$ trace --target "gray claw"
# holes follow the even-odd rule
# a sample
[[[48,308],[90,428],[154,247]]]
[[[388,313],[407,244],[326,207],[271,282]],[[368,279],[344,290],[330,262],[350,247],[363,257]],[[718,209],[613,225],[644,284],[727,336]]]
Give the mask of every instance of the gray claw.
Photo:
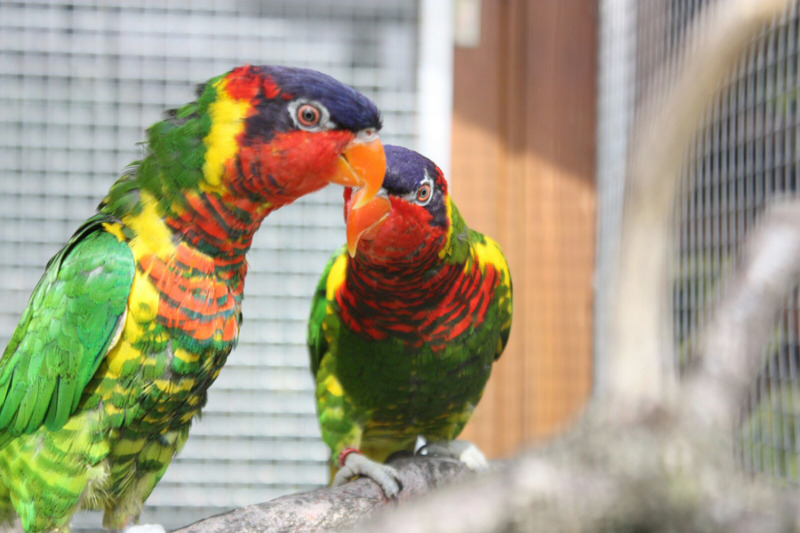
[[[401,489],[398,472],[393,467],[376,462],[358,453],[350,453],[345,458],[345,464],[336,474],[333,481],[333,486],[338,486],[346,483],[354,476],[364,476],[369,478],[376,482],[382,489],[387,498],[394,499]]]

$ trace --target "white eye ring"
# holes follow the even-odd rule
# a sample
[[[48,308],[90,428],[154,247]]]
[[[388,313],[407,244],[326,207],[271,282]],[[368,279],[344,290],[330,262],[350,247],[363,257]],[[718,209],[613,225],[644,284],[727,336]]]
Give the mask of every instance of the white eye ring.
[[[426,171],[425,177],[418,187],[412,192],[406,195],[405,199],[411,203],[415,203],[421,206],[425,206],[429,204],[434,196],[435,190],[434,181],[430,177]],[[421,201],[418,197],[419,191],[425,187],[427,187],[429,192],[426,198]]]
[[[324,131],[336,128],[336,124],[330,119],[330,114],[326,107],[317,101],[300,98],[287,104],[287,109],[294,125],[299,129],[312,132]],[[318,121],[312,125],[305,125],[300,122],[297,115],[298,110],[305,105],[311,105],[319,111],[320,117]]]

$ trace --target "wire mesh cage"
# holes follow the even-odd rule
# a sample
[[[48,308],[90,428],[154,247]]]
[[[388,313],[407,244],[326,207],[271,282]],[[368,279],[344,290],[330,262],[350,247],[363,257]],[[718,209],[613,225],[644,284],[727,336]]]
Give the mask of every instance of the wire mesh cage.
[[[798,115],[800,14],[795,6],[754,41],[708,109],[687,156],[684,181],[674,213],[674,254],[672,268],[672,311],[676,369],[680,375],[690,364],[698,336],[723,289],[723,275],[735,262],[746,237],[755,226],[766,204],[779,197],[797,194],[796,167],[800,153],[797,144]],[[616,112],[633,118],[645,100],[656,96],[681,63],[675,52],[686,39],[688,28],[708,0],[649,0],[645,2],[604,1],[604,28],[622,24],[629,31],[606,36],[602,46],[608,63],[619,61],[627,63],[628,77],[616,76],[601,88],[601,100],[600,125],[614,124]],[[800,484],[800,386],[798,334],[798,301],[796,292],[787,296],[787,305],[769,346],[765,347],[761,370],[754,378],[751,396],[743,407],[736,448],[747,471],[765,473],[784,483]],[[607,211],[621,205],[621,181],[625,171],[602,164],[625,151],[611,152],[617,142],[598,136],[600,171],[600,190],[610,190],[599,210],[605,220],[616,215]],[[612,251],[617,242],[620,226],[604,222],[611,233],[602,234],[604,223],[601,219],[601,239],[612,244],[599,247],[599,264],[612,263]],[[608,94],[619,89],[629,96],[625,102]],[[620,127],[628,134],[632,119]]]
[[[691,148],[686,169],[687,179],[676,215],[677,251],[673,289],[674,329],[679,370],[690,361],[696,332],[704,325],[709,307],[723,289],[720,276],[738,256],[744,238],[754,226],[766,204],[778,197],[797,194],[795,171],[798,155],[796,136],[798,121],[798,13],[793,9],[785,18],[776,22],[754,43],[704,117],[702,127]],[[800,452],[800,403],[796,319],[797,303],[796,294],[787,296],[788,303],[772,343],[765,350],[764,363],[755,381],[749,402],[743,407],[740,445],[745,466],[751,470],[768,473],[796,484],[800,481],[797,463]]]
[[[243,63],[294,65],[322,70],[370,96],[384,113],[385,141],[414,147],[417,137],[417,66],[418,8],[416,0],[315,2],[308,0],[134,2],[129,0],[13,2],[0,1],[0,302],[0,342],[4,347],[47,260],[59,249],[82,220],[86,219],[127,164],[139,157],[144,128],[158,120],[163,112],[191,100],[194,85]],[[329,188],[267,218],[248,255],[250,265],[243,308],[244,322],[239,344],[211,391],[202,419],[195,422],[190,439],[148,501],[142,520],[175,527],[214,513],[327,483],[327,449],[319,437],[304,339],[311,294],[330,253],[344,240],[340,189]],[[72,522],[75,530],[99,528],[100,513],[82,513]]]

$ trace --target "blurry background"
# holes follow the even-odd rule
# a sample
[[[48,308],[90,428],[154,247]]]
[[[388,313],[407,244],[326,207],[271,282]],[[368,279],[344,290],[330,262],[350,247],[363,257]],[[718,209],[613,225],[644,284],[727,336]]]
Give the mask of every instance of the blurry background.
[[[618,245],[626,155],[642,100],[659,92],[681,62],[672,56],[703,0],[345,0],[179,1],[173,2],[91,1],[0,2],[0,344],[4,346],[46,262],[94,208],[123,167],[140,155],[136,143],[163,111],[192,99],[193,86],[240,63],[287,64],[321,69],[371,96],[384,113],[383,141],[411,146],[436,160],[449,174],[455,199],[469,225],[496,238],[507,255],[514,281],[515,314],[509,346],[495,368],[484,398],[464,434],[492,457],[510,456],[525,443],[542,442],[570,424],[604,374],[603,343],[609,298],[608,285]],[[330,252],[344,239],[340,190],[330,187],[268,217],[250,252],[241,342],[210,392],[210,399],[187,444],[149,500],[144,519],[175,527],[214,513],[326,483],[326,449],[319,439],[305,345],[305,325],[313,286]],[[687,161],[688,184],[676,206],[672,303],[678,371],[690,360],[694,339],[719,291],[717,278],[734,257],[766,201],[774,195],[796,193],[799,16],[793,11],[776,23],[753,45],[707,115]],[[745,466],[797,485],[800,480],[800,381],[797,298],[787,294],[787,310],[742,414],[740,455]],[[75,521],[80,528],[96,528],[100,516],[87,513]]]
[[[755,226],[766,204],[779,197],[798,194],[796,170],[800,154],[798,131],[800,124],[798,67],[800,63],[800,14],[795,1],[787,13],[764,30],[742,57],[702,119],[702,125],[688,152],[685,169],[686,179],[674,212],[672,274],[672,326],[675,369],[679,376],[691,361],[698,335],[709,316],[709,311],[722,293],[721,275],[733,266],[748,234]],[[608,303],[608,280],[613,267],[617,243],[627,140],[636,133],[632,126],[645,98],[658,97],[682,63],[674,53],[685,40],[693,20],[711,0],[607,0],[600,2],[600,28],[597,185],[599,201],[598,259],[596,281],[597,339],[605,332],[603,310]],[[750,398],[742,407],[737,452],[746,471],[767,473],[778,482],[796,486],[800,483],[800,357],[797,290],[786,296],[786,309],[769,346],[764,347],[763,366],[753,382]],[[598,342],[596,379],[603,379],[602,343]]]

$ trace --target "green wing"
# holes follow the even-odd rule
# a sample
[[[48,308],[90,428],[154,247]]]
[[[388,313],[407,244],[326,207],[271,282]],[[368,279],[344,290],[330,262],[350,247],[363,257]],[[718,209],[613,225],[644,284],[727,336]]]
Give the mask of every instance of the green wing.
[[[474,230],[469,230],[468,240],[473,250],[474,257],[484,264],[491,264],[498,274],[499,278],[494,297],[497,305],[497,320],[499,321],[500,337],[495,356],[495,360],[499,359],[507,344],[510,333],[513,310],[513,301],[512,297],[513,287],[507,262],[498,244],[492,239]]]
[[[82,392],[109,349],[123,323],[128,298],[135,270],[133,257],[128,245],[102,229],[102,224],[108,220],[102,216],[96,216],[86,222],[63,249],[51,259],[42,278],[37,285],[0,361],[0,428],[6,438],[33,432],[44,423],[50,429],[60,428],[77,408]]]
[[[319,281],[312,300],[307,339],[309,351],[312,375],[316,376],[318,370],[323,357],[329,348],[323,331],[323,323],[327,315],[327,308],[328,304],[327,295],[327,289],[330,275],[336,260],[341,257],[345,257],[346,249],[343,245],[332,256],[327,263]]]
[[[500,301],[499,304],[501,319],[500,345],[495,356],[495,360],[499,359],[508,342],[511,328],[513,311],[513,285],[508,266],[504,257],[501,251],[502,265],[497,266],[505,266],[505,274],[501,278],[496,294]]]
[[[503,316],[501,327],[501,334],[500,339],[501,343],[495,356],[495,360],[499,359],[508,342],[511,328],[513,309],[513,299],[512,295],[513,291],[513,285],[510,276],[501,282],[502,291],[507,291],[508,296],[507,301],[508,301],[507,306],[500,309]]]

